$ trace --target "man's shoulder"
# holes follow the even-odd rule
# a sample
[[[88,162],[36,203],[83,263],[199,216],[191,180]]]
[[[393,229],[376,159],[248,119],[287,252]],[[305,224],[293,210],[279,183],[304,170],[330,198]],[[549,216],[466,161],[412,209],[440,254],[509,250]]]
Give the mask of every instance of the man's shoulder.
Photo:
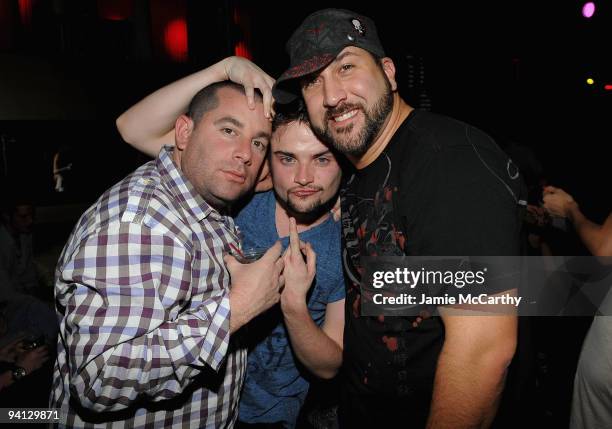
[[[78,224],[76,233],[83,236],[93,234],[97,231],[111,227],[115,224],[126,223],[138,224],[150,229],[160,228],[167,231],[169,225],[180,223],[178,211],[170,193],[165,188],[154,160],[142,166],[108,189],[99,198],[82,216]]]
[[[403,140],[410,139],[415,150],[438,153],[463,147],[467,148],[477,143],[480,145],[495,145],[494,141],[488,134],[476,127],[460,120],[449,117],[441,114],[420,110],[416,110],[413,116],[403,129],[399,137]]]
[[[460,172],[472,168],[479,168],[486,159],[486,164],[503,165],[507,163],[508,158],[492,137],[482,130],[465,122],[442,115],[424,111],[417,111],[415,117],[403,127],[399,136],[400,144],[394,146],[392,158],[397,159],[402,167],[401,176],[410,178],[414,176],[427,177],[447,176],[451,172]]]

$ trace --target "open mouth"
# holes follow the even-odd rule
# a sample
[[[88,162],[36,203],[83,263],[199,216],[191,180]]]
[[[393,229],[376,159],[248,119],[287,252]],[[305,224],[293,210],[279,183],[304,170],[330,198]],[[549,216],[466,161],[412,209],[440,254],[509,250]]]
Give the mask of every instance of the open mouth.
[[[352,118],[357,114],[359,109],[354,109],[347,112],[337,116],[332,117],[335,122],[338,123],[345,121]]]

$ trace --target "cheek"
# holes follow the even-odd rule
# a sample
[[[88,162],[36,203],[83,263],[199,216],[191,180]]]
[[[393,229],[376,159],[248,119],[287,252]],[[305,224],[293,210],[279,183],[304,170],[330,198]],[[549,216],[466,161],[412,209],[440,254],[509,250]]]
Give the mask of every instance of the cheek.
[[[338,166],[336,166],[321,170],[320,175],[320,181],[321,185],[325,187],[325,189],[333,193],[336,191],[341,179],[340,170]]]
[[[269,165],[270,169],[270,170],[273,180],[281,180],[284,174],[286,175],[287,167],[281,164],[279,160],[273,158]]]
[[[283,195],[286,190],[292,186],[294,175],[292,169],[284,166],[277,163],[272,163],[271,168],[271,173],[272,177],[273,185],[275,189],[279,194]]]
[[[317,123],[321,123],[323,115],[323,102],[321,97],[312,95],[306,99],[305,97],[305,101],[307,108],[307,112],[309,117],[312,122]]]

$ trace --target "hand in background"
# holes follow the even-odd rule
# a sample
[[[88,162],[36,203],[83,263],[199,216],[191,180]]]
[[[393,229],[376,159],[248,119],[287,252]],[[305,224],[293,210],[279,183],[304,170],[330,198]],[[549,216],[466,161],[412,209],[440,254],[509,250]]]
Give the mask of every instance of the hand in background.
[[[0,350],[0,361],[14,363],[17,357],[21,354],[26,351],[22,343],[24,336],[20,336],[20,337],[1,347]]]
[[[562,189],[551,186],[546,186],[543,190],[543,206],[550,215],[564,218],[568,217],[572,208],[577,206],[577,204],[574,200],[573,197]]]
[[[34,349],[25,351],[19,355],[15,361],[15,364],[20,367],[22,367],[26,370],[26,374],[30,374],[38,369],[49,359],[49,355],[47,346],[43,346]]]

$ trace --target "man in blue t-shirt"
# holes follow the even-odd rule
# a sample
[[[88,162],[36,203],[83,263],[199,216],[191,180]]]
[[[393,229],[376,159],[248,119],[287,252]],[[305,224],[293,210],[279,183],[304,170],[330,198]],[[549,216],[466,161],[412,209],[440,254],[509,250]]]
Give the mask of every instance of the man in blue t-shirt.
[[[333,378],[341,364],[344,320],[344,282],[340,260],[340,225],[329,213],[336,199],[341,177],[341,170],[332,152],[313,135],[304,110],[288,114],[278,113],[274,120],[269,160],[274,190],[258,194],[239,212],[236,221],[243,236],[243,246],[269,248],[280,239],[285,249],[289,244],[289,235],[293,229],[293,255],[285,255],[285,284],[280,304],[253,321],[247,328],[247,335],[250,345],[246,378],[240,404],[238,428],[261,423],[276,424],[280,427],[294,427],[308,390],[309,383],[305,377],[307,371],[321,378]],[[306,262],[296,248],[298,232]],[[313,248],[316,253],[316,276],[314,268]]]
[[[310,374],[320,378],[333,378],[342,362],[345,290],[340,255],[340,224],[331,217],[330,210],[336,201],[341,178],[341,170],[333,153],[311,131],[307,114],[303,108],[291,113],[278,113],[274,118],[269,160],[275,190],[256,195],[240,212],[236,220],[242,232],[243,247],[270,247],[280,239],[287,249],[283,256],[285,285],[280,297],[280,304],[241,329],[246,335],[235,335],[240,340],[231,344],[240,347],[245,336],[249,341],[250,351],[241,401],[238,427],[294,427],[308,390]],[[244,86],[249,106],[255,107],[254,88],[261,92],[267,117],[271,112],[271,90],[273,79],[256,66],[243,58],[231,57],[169,85],[150,95],[121,115],[116,122],[124,140],[153,157],[165,145],[174,145],[176,130],[172,130],[177,112],[185,111],[195,92],[213,83],[229,79]],[[204,138],[222,139],[228,144],[236,144],[244,138],[244,123],[226,120],[218,122],[216,131]],[[227,255],[225,262],[230,272],[237,272],[239,262]],[[250,164],[249,153],[235,150],[240,163]],[[244,178],[232,171],[226,171],[231,181],[242,183]],[[266,138],[255,138],[251,143],[259,149],[266,146]],[[239,383],[243,374],[241,370],[236,376]],[[260,180],[258,190],[267,181]],[[232,311],[231,317],[242,317]]]

